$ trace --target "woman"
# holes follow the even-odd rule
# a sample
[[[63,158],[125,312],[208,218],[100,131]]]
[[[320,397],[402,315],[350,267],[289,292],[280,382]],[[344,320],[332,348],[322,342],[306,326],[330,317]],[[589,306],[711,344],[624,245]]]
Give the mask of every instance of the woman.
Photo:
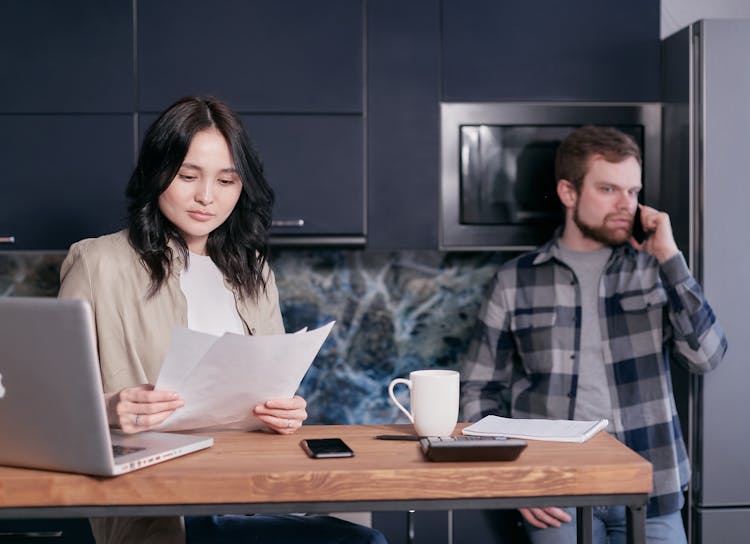
[[[127,187],[128,230],[73,244],[62,266],[60,297],[85,299],[91,304],[95,318],[104,392],[110,424],[130,434],[154,428],[184,404],[178,392],[153,389],[175,325],[210,333],[277,334],[284,332],[273,273],[267,265],[267,236],[274,196],[262,173],[262,166],[237,115],[224,104],[212,98],[185,97],[161,114],[145,134],[138,161]],[[182,542],[185,537],[180,518],[116,518],[91,520],[97,542]],[[305,399],[298,397],[270,400],[254,407],[254,415],[271,430],[285,435],[297,431],[307,417]],[[273,527],[268,530],[269,516],[221,518],[188,520],[188,539],[192,522],[203,537],[224,524],[237,536],[265,530],[273,540]],[[309,518],[319,533],[321,524],[360,541],[383,541],[377,532],[331,518]],[[270,517],[272,527],[291,523],[282,517]],[[315,538],[294,527],[305,543]],[[295,526],[308,520],[294,518]]]

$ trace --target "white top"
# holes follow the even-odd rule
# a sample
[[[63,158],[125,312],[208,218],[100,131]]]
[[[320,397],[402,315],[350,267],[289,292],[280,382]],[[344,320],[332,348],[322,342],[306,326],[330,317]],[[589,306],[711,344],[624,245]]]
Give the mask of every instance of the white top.
[[[242,321],[237,310],[234,295],[225,285],[223,275],[210,257],[190,253],[188,263],[181,273],[180,278],[180,286],[187,300],[187,316],[188,328],[197,331],[220,336],[227,332],[244,334],[244,329]]]

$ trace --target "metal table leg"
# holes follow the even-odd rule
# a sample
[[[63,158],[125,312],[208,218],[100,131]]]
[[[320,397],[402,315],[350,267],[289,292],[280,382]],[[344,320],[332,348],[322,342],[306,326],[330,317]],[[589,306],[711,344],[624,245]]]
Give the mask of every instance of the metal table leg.
[[[577,543],[581,544],[593,544],[593,507],[589,506],[576,507]]]
[[[646,505],[633,506],[627,505],[626,510],[627,540],[627,544],[645,544],[646,540],[645,530],[646,522]]]

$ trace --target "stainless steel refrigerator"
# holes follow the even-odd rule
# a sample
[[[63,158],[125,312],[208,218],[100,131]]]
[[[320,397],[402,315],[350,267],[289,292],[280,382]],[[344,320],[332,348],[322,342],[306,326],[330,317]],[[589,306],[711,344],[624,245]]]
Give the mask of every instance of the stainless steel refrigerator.
[[[690,376],[676,369],[674,373],[675,391],[693,467],[693,478],[688,498],[689,537],[692,544],[745,544],[750,542],[750,353],[750,172],[750,20],[701,20],[664,40],[662,45],[663,87],[663,127],[661,205],[670,212],[676,238],[727,335],[729,346],[725,359],[717,369],[703,377]]]

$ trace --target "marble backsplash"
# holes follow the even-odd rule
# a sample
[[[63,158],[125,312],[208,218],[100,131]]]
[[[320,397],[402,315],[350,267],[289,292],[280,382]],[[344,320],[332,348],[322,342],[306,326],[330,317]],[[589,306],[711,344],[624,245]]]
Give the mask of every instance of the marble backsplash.
[[[394,377],[407,377],[411,370],[426,368],[456,369],[459,357],[464,351],[487,286],[502,257],[497,253],[446,253],[435,251],[372,252],[364,250],[312,250],[285,249],[274,251],[271,262],[276,275],[284,321],[288,332],[305,326],[313,328],[334,319],[336,324],[302,383],[300,392],[308,401],[309,423],[326,424],[407,422],[387,397],[387,386]],[[59,267],[64,257],[63,253],[11,253],[0,253],[0,296],[55,296],[59,285]],[[407,388],[401,388],[401,401],[406,401]]]

